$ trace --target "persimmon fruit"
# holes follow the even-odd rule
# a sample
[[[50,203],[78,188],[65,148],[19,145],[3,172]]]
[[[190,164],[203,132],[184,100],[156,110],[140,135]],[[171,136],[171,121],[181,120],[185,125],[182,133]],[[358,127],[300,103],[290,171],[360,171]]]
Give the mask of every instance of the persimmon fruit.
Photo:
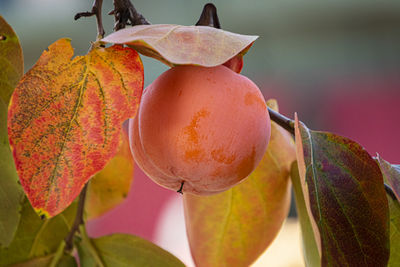
[[[131,150],[138,165],[151,179],[160,185],[173,190],[182,189],[182,192],[203,195],[212,194],[226,190],[243,180],[254,170],[264,155],[269,141],[271,128],[269,115],[264,97],[257,86],[250,80],[224,66],[211,67],[189,66],[185,65],[171,68],[162,74],[151,84],[144,91],[138,113],[135,118],[130,120],[129,129]]]

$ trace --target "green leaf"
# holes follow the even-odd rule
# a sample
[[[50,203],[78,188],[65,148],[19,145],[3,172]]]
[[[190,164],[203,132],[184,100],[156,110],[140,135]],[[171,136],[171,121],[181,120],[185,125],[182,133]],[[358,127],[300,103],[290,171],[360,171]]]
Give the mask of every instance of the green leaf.
[[[75,217],[76,211],[76,205],[75,201],[67,210],[51,219],[43,220],[35,213],[26,197],[21,212],[21,219],[15,236],[8,248],[0,248],[0,266],[6,266],[12,264],[21,263],[33,258],[42,257],[54,253],[57,249],[68,233]]]
[[[31,259],[25,262],[20,263],[12,265],[11,267],[46,267],[50,266],[51,263],[54,256],[55,255],[48,255],[48,256],[36,258]],[[73,267],[78,266],[76,261],[74,257],[70,255],[63,255],[57,264],[57,267]]]
[[[395,267],[399,265],[400,261],[400,203],[396,200],[398,199],[393,199],[391,195],[387,195],[388,203],[389,203],[390,217],[390,256],[389,260],[388,267]]]
[[[292,137],[288,132],[273,122],[271,128],[271,136],[267,150],[257,168],[243,182],[224,192],[207,196],[197,196],[190,194],[184,194],[184,209],[187,233],[193,258],[197,266],[228,266],[232,265],[247,266],[254,262],[272,242],[278,233],[286,217],[290,203],[290,182],[289,177],[291,164],[295,159],[295,149]],[[268,105],[277,108],[276,101],[269,100]]]
[[[382,175],[376,162],[360,145],[349,139],[330,133],[309,130],[306,126],[298,121],[296,116],[295,130],[296,134],[297,156],[301,180],[307,184],[306,188],[308,192],[309,204],[314,220],[318,228],[314,233],[320,237],[321,251],[321,266],[386,266],[389,258],[389,210],[383,183]]]
[[[91,241],[93,245],[105,266],[119,267],[164,266],[162,267],[175,266],[185,266],[182,262],[173,255],[152,243],[139,237],[125,234],[114,234],[112,235],[104,236],[99,238],[93,239]],[[94,260],[85,257],[85,261],[92,264]],[[98,266],[90,264],[86,266]]]
[[[23,195],[23,191],[20,185],[17,183],[18,177],[9,145],[7,130],[7,110],[10,97],[14,89],[23,73],[23,65],[22,50],[17,37],[12,29],[0,15],[0,107],[0,169],[1,173],[0,186],[0,246],[8,246],[11,242],[17,228],[20,217],[21,202]]]
[[[11,27],[4,19],[1,15],[0,18],[0,70],[1,68],[0,77],[0,97],[7,105],[15,87],[20,79],[23,73],[23,60],[22,49],[20,45],[19,40],[15,33]]]
[[[304,198],[302,186],[298,170],[297,162],[293,162],[291,169],[291,178],[295,195],[296,207],[301,229],[303,248],[302,246],[304,259],[306,267],[316,267],[321,266],[320,257],[318,248],[313,231],[309,215]]]
[[[378,155],[377,157],[377,161],[379,165],[384,178],[391,186],[393,190],[394,193],[399,201],[400,201],[400,165],[393,165],[383,159]]]

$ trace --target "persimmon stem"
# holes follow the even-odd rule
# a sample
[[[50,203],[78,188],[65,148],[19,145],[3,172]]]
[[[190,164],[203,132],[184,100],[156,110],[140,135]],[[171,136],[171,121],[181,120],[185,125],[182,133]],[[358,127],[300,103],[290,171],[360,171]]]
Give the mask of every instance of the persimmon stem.
[[[75,219],[70,231],[66,237],[65,239],[66,247],[65,245],[65,250],[70,251],[73,247],[73,239],[76,232],[79,231],[79,227],[84,224],[83,213],[84,215],[84,208],[88,183],[83,187],[83,188],[80,194],[78,204],[76,215]]]
[[[110,11],[108,15],[114,15],[115,21],[114,27],[114,31],[117,31],[126,27],[126,25],[147,25],[151,24],[144,18],[144,16],[137,12],[137,11],[133,5],[130,0],[114,0],[114,10]]]
[[[103,38],[105,34],[105,32],[102,21],[102,6],[103,0],[94,0],[91,11],[77,13],[74,17],[75,20],[77,20],[82,17],[87,17],[96,16],[97,24],[97,40],[99,40]]]
[[[221,29],[221,27],[217,13],[217,10],[214,4],[210,3],[209,3],[205,5],[199,19],[195,25],[198,26],[207,26],[216,28]]]

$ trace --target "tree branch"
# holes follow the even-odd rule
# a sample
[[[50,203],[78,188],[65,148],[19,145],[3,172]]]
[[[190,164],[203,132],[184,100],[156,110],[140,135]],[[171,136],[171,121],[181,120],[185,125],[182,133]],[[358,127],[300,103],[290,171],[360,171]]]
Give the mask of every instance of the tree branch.
[[[77,210],[75,220],[71,229],[65,239],[66,247],[65,245],[65,250],[71,250],[73,247],[73,239],[76,232],[79,231],[79,227],[84,224],[83,216],[84,212],[84,206],[85,202],[88,183],[87,183],[82,190],[79,197],[78,207]]]
[[[126,25],[147,25],[151,24],[144,18],[144,16],[137,12],[137,11],[133,5],[130,0],[114,0],[114,10],[110,11],[109,15],[114,15],[115,21],[114,27],[114,31],[117,31],[126,27]]]
[[[293,135],[295,135],[294,121],[268,107],[269,114],[272,121],[273,121],[279,125],[283,128],[288,131]]]
[[[96,16],[97,24],[97,40],[99,40],[103,38],[105,34],[105,31],[103,27],[102,18],[102,13],[101,15],[102,10],[102,6],[103,0],[94,0],[91,11],[78,13],[74,16],[74,19],[77,20],[81,18],[82,17],[87,17]]]

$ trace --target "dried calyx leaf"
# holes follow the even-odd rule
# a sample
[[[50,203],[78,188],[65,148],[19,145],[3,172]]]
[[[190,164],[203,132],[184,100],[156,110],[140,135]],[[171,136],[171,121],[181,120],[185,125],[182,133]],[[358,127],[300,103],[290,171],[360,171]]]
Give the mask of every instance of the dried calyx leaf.
[[[118,31],[109,35],[102,39],[103,42],[110,43],[125,44],[135,49],[140,53],[146,56],[152,57],[170,66],[181,65],[186,64],[210,67],[223,64],[234,57],[239,54],[243,55],[259,36],[243,35],[237,34],[207,26],[187,26],[164,24],[153,25],[140,25]]]

